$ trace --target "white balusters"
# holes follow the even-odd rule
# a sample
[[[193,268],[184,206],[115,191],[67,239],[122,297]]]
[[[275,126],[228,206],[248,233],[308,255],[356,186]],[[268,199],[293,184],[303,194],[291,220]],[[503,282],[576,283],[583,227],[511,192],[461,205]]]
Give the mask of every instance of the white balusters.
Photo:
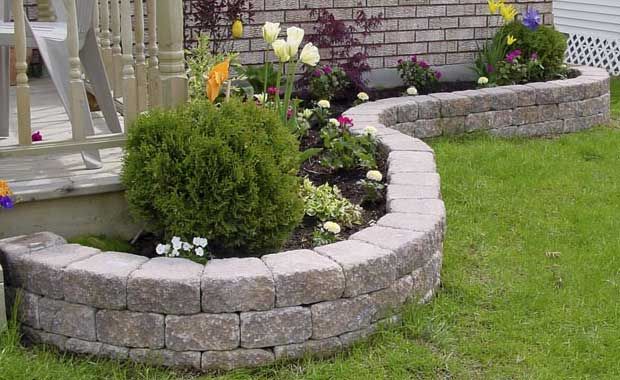
[[[162,104],[161,85],[161,81],[159,69],[159,60],[158,56],[159,52],[157,32],[157,6],[155,0],[147,0],[148,28],[149,45],[148,74],[148,104],[150,108],[158,107]]]
[[[159,42],[159,62],[162,90],[162,105],[165,107],[175,106],[186,102],[188,97],[188,91],[187,78],[185,70],[184,49],[184,15],[183,0],[157,0],[157,34]]]
[[[80,116],[85,103],[87,102],[83,79],[82,80],[81,62],[79,56],[79,48],[80,46],[79,39],[76,4],[75,2],[81,0],[64,0],[67,13],[67,43],[69,55],[70,69],[70,107],[72,132],[73,140],[77,142],[82,142],[86,140],[86,130],[83,124],[83,120]]]
[[[125,132],[136,117],[138,113],[137,85],[134,67],[133,48],[133,38],[130,0],[121,0],[121,25],[122,47],[122,89],[124,110]]]
[[[138,112],[146,111],[148,99],[147,94],[147,72],[145,51],[144,30],[144,10],[142,0],[134,0],[135,37],[135,72],[137,87],[137,106]]]
[[[15,53],[16,61],[15,65],[16,69],[16,86],[17,108],[18,134],[18,141],[20,145],[29,145],[32,143],[31,130],[30,90],[27,72],[27,53],[26,38],[25,19],[24,4],[23,0],[13,0],[13,13],[15,22],[14,26],[15,30]]]
[[[37,0],[38,18],[39,21],[48,22],[55,21],[56,17],[55,18],[55,13],[52,6],[51,5],[49,0]]]
[[[110,80],[115,97],[122,97],[122,67],[123,65],[122,60],[121,37],[121,20],[119,4],[119,0],[110,0],[110,4],[112,39],[112,60]]]
[[[99,13],[100,17],[100,39],[102,59],[103,59],[107,72],[109,81],[111,81],[114,73],[113,70],[111,40],[112,36],[110,30],[110,13],[109,0],[100,0],[100,9]]]

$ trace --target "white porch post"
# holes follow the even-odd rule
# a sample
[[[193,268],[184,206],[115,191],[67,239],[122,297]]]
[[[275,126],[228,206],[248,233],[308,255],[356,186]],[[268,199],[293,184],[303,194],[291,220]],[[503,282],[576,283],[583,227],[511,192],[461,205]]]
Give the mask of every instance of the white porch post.
[[[185,70],[184,53],[184,23],[183,0],[157,0],[157,30],[159,42],[159,65],[161,78],[162,94],[162,105],[165,107],[172,107],[186,102],[188,97],[188,81]]]

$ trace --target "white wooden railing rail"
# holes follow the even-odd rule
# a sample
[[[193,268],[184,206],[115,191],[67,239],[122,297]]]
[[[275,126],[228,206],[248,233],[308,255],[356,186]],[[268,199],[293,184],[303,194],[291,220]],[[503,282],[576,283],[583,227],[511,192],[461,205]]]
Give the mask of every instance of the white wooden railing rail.
[[[31,143],[31,101],[26,58],[27,49],[24,0],[12,0],[12,10],[15,23],[15,49],[17,80],[16,94],[17,100],[18,145],[0,148],[0,157],[74,152],[123,146],[125,139],[125,134],[137,115],[156,107],[172,107],[187,101],[187,79],[185,73],[183,42],[183,0],[146,0],[146,8],[141,0],[90,0],[97,2],[94,18],[97,39],[109,82],[114,96],[121,104],[125,123],[123,133],[89,136],[76,117],[71,119],[71,140]],[[79,40],[77,24],[76,2],[88,0],[63,0],[67,11],[67,39],[70,67],[70,109],[77,109],[85,85],[81,68]],[[37,0],[39,21],[54,21],[56,17],[49,0]]]

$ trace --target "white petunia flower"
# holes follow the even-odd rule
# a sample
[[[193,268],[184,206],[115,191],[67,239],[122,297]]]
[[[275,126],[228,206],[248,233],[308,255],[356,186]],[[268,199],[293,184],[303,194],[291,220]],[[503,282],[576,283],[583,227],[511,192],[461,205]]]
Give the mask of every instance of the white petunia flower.
[[[200,257],[203,257],[204,255],[204,249],[201,247],[199,247],[195,249],[195,254]]]
[[[178,250],[182,248],[182,246],[183,242],[182,242],[180,237],[176,236],[174,236],[171,241],[173,249],[176,250]]]
[[[376,136],[377,132],[377,130],[375,127],[371,126],[367,126],[364,130],[364,134],[371,136]]]
[[[367,172],[366,177],[367,179],[378,182],[381,182],[383,178],[382,173],[376,170],[371,170]]]
[[[182,249],[185,251],[190,251],[193,247],[190,243],[184,242],[182,246]]]
[[[169,253],[171,248],[172,247],[168,244],[158,244],[156,248],[156,253],[159,255],[165,255]]]
[[[180,252],[178,251],[179,250],[173,249],[171,255],[169,256],[173,257],[177,257],[180,256]]]
[[[418,91],[416,87],[412,86],[408,88],[407,87],[406,93],[411,96],[415,96],[418,95]]]
[[[327,231],[335,235],[340,233],[341,232],[341,228],[340,225],[334,222],[328,221],[323,224],[323,228]]]
[[[364,92],[361,92],[357,94],[357,97],[360,101],[365,102],[369,100],[369,96],[368,94]]]
[[[195,237],[192,242],[194,246],[205,248],[208,244],[208,240],[206,238],[196,237]]]
[[[327,100],[320,100],[317,104],[320,108],[329,109],[331,106],[330,102]]]
[[[303,112],[303,116],[305,119],[309,119],[313,116],[313,112],[314,113],[312,109],[305,109]]]

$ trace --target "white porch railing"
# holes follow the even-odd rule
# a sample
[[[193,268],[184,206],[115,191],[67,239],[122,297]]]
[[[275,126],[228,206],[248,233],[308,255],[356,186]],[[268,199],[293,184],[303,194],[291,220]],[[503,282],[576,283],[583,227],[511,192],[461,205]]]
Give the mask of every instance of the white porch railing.
[[[139,114],[155,107],[172,107],[187,101],[187,79],[185,73],[183,42],[183,0],[146,0],[146,8],[141,0],[91,0],[97,3],[94,20],[101,54],[106,68],[106,74],[115,98],[121,103],[125,123],[123,132],[103,135],[88,135],[78,117],[71,118],[71,140],[32,143],[30,82],[27,76],[27,39],[24,12],[24,0],[12,0],[12,9],[15,28],[15,51],[17,79],[16,89],[18,145],[0,147],[0,157],[76,152],[123,146],[128,128]],[[79,54],[79,41],[76,2],[90,0],[64,0],[67,13],[67,39],[70,67],[70,108],[75,116],[82,101],[85,87]],[[39,21],[53,21],[56,17],[49,0],[38,0]],[[148,51],[146,47],[145,35],[148,35]]]

